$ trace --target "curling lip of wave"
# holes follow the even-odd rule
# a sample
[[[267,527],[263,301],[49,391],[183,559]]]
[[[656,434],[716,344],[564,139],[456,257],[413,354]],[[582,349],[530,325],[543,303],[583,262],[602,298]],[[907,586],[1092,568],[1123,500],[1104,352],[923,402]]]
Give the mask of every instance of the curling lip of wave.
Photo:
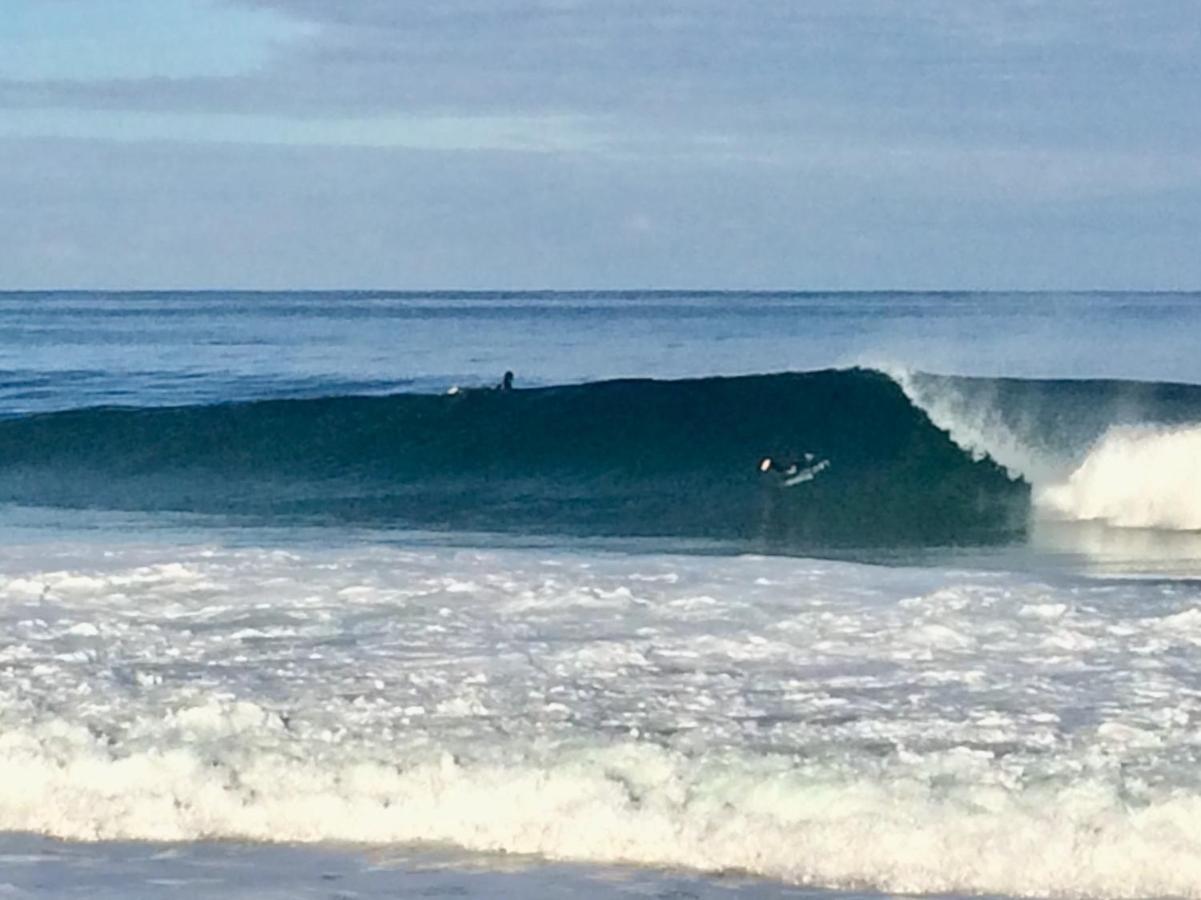
[[[974,458],[991,458],[1033,486],[1033,513],[1040,518],[1101,522],[1115,527],[1172,530],[1201,530],[1201,385],[1095,380],[1032,380],[967,378],[894,370],[890,373],[909,398]]]

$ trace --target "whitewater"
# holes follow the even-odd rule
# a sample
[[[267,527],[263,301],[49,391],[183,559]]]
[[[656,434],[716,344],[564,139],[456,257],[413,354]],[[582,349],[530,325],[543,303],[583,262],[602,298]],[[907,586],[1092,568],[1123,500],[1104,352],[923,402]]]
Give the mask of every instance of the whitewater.
[[[188,896],[839,897],[887,893],[1032,897],[1201,897],[1201,469],[1201,369],[1190,346],[1201,312],[1198,295],[120,294],[0,295],[0,894],[15,896]],[[489,390],[505,367],[518,370],[517,392]],[[813,474],[791,485],[764,457]],[[1064,344],[1067,321],[1083,339]]]
[[[357,547],[339,550],[128,546],[81,566],[82,547],[58,544],[5,550],[3,670],[3,827],[73,839],[443,842],[479,850],[748,872],[822,885],[867,885],[903,892],[989,891],[1025,894],[1194,895],[1201,873],[1195,789],[1201,701],[1189,677],[1201,657],[1197,590],[1047,581],[1019,577],[744,558],[697,561],[686,557]]]

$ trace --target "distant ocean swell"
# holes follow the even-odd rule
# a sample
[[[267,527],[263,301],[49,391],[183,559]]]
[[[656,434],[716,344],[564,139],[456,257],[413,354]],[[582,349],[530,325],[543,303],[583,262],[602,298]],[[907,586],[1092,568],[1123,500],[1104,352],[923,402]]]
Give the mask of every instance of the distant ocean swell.
[[[624,380],[516,391],[259,401],[161,409],[93,408],[0,421],[0,501],[56,506],[178,511],[452,530],[713,539],[747,549],[787,552],[813,547],[988,543],[1021,537],[1033,505],[1052,515],[1143,527],[1201,528],[1201,505],[1192,502],[1201,485],[1201,388],[1175,385],[952,378],[857,369],[674,381]]]

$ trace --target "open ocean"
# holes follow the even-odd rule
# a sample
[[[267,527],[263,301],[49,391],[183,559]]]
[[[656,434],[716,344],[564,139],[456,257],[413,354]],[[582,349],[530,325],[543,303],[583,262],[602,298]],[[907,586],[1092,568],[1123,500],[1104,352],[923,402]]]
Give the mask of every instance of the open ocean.
[[[68,293],[0,293],[0,897],[509,897],[812,898],[887,894],[1201,898],[1201,294],[743,293]],[[514,392],[491,390],[506,369],[517,373]]]

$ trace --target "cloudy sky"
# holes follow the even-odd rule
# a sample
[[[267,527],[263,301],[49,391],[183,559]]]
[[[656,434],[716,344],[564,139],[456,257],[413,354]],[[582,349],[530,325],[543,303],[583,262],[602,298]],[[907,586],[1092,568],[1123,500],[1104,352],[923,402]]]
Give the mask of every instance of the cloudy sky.
[[[1201,288],[1201,3],[1186,0],[0,0],[0,288],[647,287],[788,288]]]

